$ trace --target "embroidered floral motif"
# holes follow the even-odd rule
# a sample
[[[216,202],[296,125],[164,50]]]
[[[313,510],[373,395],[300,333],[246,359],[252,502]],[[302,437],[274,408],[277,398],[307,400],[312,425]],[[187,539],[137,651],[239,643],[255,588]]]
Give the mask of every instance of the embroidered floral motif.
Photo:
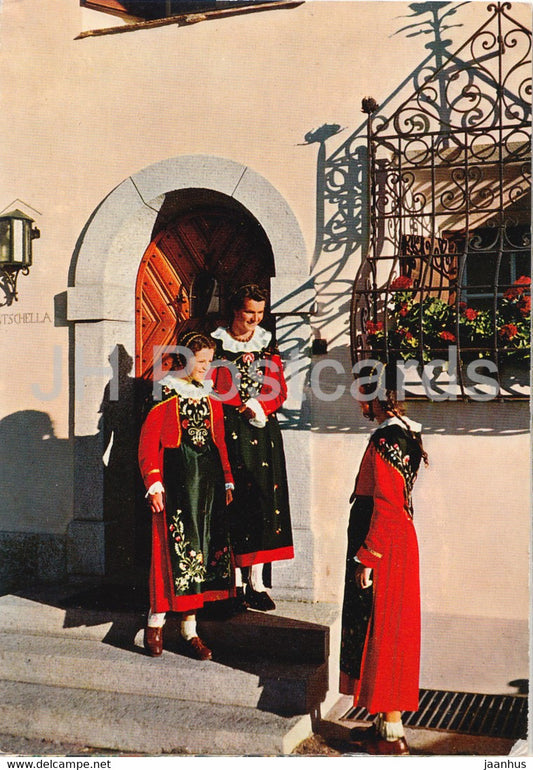
[[[208,438],[210,426],[210,412],[208,403],[206,398],[195,399],[191,398],[182,398],[180,401],[180,417],[181,425],[195,447],[204,447]]]
[[[179,568],[181,572],[174,579],[175,590],[178,592],[185,592],[192,583],[201,583],[205,581],[206,575],[206,571],[203,558],[203,554],[191,548],[191,544],[185,539],[183,523],[180,518],[181,510],[177,509],[176,513],[172,516],[172,523],[169,528],[174,545],[174,550],[178,558]]]
[[[228,546],[224,546],[221,550],[216,550],[209,562],[209,566],[206,575],[207,582],[217,579],[230,577],[231,571],[231,554]]]
[[[241,398],[244,402],[250,398],[255,398],[261,391],[263,384],[265,374],[259,363],[260,358],[260,354],[255,352],[244,352],[235,359],[235,364],[240,375],[238,387]]]
[[[405,484],[405,498],[407,510],[411,518],[413,517],[413,509],[411,495],[414,484],[417,474],[411,463],[411,457],[402,448],[398,442],[391,443],[384,437],[380,437],[375,445],[377,453],[389,464],[397,470],[403,477]]]

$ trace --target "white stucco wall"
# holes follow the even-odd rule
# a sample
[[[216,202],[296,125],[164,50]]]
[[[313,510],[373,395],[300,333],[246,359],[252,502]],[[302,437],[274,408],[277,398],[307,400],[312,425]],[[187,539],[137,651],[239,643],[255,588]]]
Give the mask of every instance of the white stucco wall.
[[[341,132],[326,142],[329,155],[361,124],[360,99],[368,94],[383,102],[427,55],[427,36],[408,38],[398,30],[412,21],[408,3],[311,0],[294,9],[249,14],[182,27],[170,26],[146,31],[76,40],[81,30],[118,23],[109,16],[81,10],[73,0],[40,0],[38,14],[32,0],[3,0],[1,7],[0,56],[4,85],[0,124],[4,156],[0,170],[1,210],[17,198],[37,211],[35,218],[43,237],[34,243],[34,264],[29,277],[20,277],[20,301],[10,308],[0,308],[0,331],[5,367],[0,382],[0,417],[11,436],[24,422],[21,412],[35,411],[37,434],[48,418],[61,448],[53,457],[59,488],[50,494],[44,517],[16,507],[0,510],[0,530],[64,534],[73,512],[72,443],[76,429],[89,436],[96,429],[94,416],[75,404],[69,365],[72,341],[63,311],[54,318],[54,297],[60,310],[74,257],[93,212],[124,181],[168,159],[199,155],[227,159],[263,178],[285,201],[299,227],[306,261],[314,253],[316,232],[316,169],[318,144],[305,144],[304,135],[326,123],[339,125]],[[498,405],[503,426],[480,420],[491,434],[477,431],[481,412],[451,404],[425,438],[432,465],[420,474],[415,500],[422,555],[423,607],[428,614],[526,620],[529,529],[529,440],[524,406]],[[297,437],[289,454],[289,474],[297,495],[311,489],[309,512],[312,536],[302,541],[301,564],[314,551],[314,598],[338,601],[341,589],[348,497],[368,433],[344,401],[313,410],[311,432],[301,431],[312,451],[302,459]],[[313,272],[317,303],[310,330],[328,341],[331,354],[346,364],[351,284],[362,255],[355,233],[355,247],[347,252],[342,243],[319,254]],[[476,2],[459,8],[448,35],[459,43],[482,22],[485,4]],[[113,304],[116,340],[110,326],[103,337],[110,346],[117,342],[132,300],[123,296],[124,305]],[[94,263],[98,283],[104,257],[98,250],[105,241],[120,242],[120,225],[114,233],[96,233]],[[291,379],[291,409],[301,401],[302,377]],[[512,13],[529,25],[529,4],[513,3]],[[94,400],[109,378],[88,381]],[[142,243],[136,251],[122,255],[136,265],[142,256]],[[83,320],[83,295],[71,296],[73,314],[76,300]],[[283,582],[291,583],[290,565],[283,566]],[[122,287],[120,272],[105,279]],[[504,435],[506,421],[521,427]],[[283,281],[283,263],[278,264],[277,280]],[[87,284],[88,303],[97,289]],[[125,336],[131,346],[131,328]],[[38,434],[33,441],[42,450]]]

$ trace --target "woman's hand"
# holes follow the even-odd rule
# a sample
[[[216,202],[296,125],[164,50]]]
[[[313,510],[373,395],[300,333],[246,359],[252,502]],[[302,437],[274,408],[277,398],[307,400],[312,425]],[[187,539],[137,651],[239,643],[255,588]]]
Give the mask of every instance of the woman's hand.
[[[229,505],[233,500],[233,491],[230,489],[226,489],[225,496],[226,494],[226,505]]]
[[[373,582],[371,578],[372,568],[366,566],[362,564],[357,564],[355,572],[355,577],[356,583],[359,588],[364,589],[369,588]]]
[[[243,405],[238,408],[239,413],[243,415],[244,417],[245,418],[249,420],[255,418],[256,416],[255,412],[249,407]]]
[[[149,501],[151,510],[153,514],[163,512],[164,508],[163,499],[163,495],[161,492],[157,492],[157,493],[149,495]]]

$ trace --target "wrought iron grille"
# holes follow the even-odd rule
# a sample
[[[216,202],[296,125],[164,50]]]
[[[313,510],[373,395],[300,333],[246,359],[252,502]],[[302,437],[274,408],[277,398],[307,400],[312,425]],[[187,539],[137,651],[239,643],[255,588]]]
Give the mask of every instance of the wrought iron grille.
[[[402,719],[405,726],[414,727],[496,738],[523,739],[527,737],[528,701],[527,696],[499,695],[420,689],[419,709],[415,712],[403,712]],[[351,707],[342,720],[370,722],[375,721],[375,715],[371,715],[362,707]]]
[[[351,343],[354,362],[369,358],[390,361],[414,359],[422,363],[437,358],[455,360],[458,393],[465,399],[472,393],[468,365],[483,357],[494,362],[501,396],[527,396],[528,388],[509,388],[504,372],[511,364],[529,373],[530,341],[530,252],[531,32],[510,15],[511,3],[489,4],[487,21],[437,70],[429,74],[390,116],[383,115],[372,98],[363,100],[363,109],[367,114],[369,220],[370,234],[368,252],[355,278],[351,319]]]

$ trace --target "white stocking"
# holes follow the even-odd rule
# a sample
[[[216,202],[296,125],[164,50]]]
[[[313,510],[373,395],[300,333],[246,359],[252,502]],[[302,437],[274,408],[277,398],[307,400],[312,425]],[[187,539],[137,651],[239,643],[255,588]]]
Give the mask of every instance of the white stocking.
[[[152,628],[155,627],[162,627],[165,623],[166,613],[154,613],[150,610],[148,614],[147,626]]]
[[[181,635],[185,640],[189,640],[194,637],[197,636],[196,617],[195,615],[184,618],[181,620],[180,631]]]
[[[382,714],[380,714],[376,723],[377,730],[381,737],[388,741],[394,741],[405,736],[403,724],[401,721],[397,722],[386,722]]]
[[[259,592],[264,592],[266,589],[263,582],[262,576],[263,568],[263,564],[254,564],[251,566],[249,582],[252,590]]]
[[[237,567],[235,567],[235,586],[238,588],[242,588],[243,585],[242,572],[241,568]]]

